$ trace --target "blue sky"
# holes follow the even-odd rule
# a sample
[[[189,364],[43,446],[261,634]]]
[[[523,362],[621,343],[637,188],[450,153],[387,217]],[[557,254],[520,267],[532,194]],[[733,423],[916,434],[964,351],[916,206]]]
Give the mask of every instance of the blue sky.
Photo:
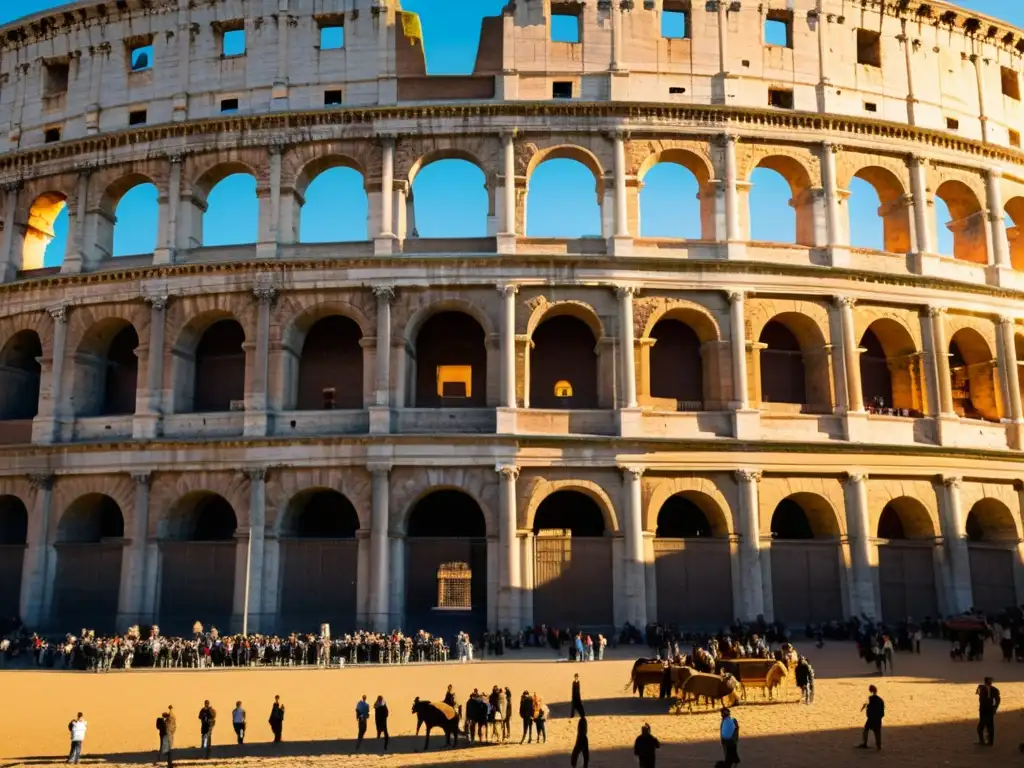
[[[430,165],[418,175],[414,185],[416,227],[420,237],[484,236],[486,229],[487,200],[482,171],[464,161],[450,160]],[[593,179],[587,170],[569,160],[552,160],[539,167],[532,178],[528,202],[528,235],[574,237],[600,234],[600,220]],[[452,13],[452,4],[435,0],[402,0],[403,9],[419,13],[425,37],[428,69],[433,75],[470,72],[476,55],[481,18],[499,14],[506,0],[473,0]],[[301,240],[307,242],[358,240],[366,238],[366,203],[358,173],[347,169],[335,169],[319,176],[310,186],[302,214]],[[696,182],[688,172],[673,164],[658,165],[645,177],[641,200],[641,235],[661,237],[699,237],[699,218]],[[255,181],[250,177],[233,175],[212,191],[203,230],[208,245],[254,242],[256,235]],[[773,172],[760,168],[752,178],[751,205],[757,213],[752,222],[752,239],[792,242],[795,225],[788,186]],[[149,185],[135,188],[119,204],[114,255],[149,253],[154,249],[156,228],[156,190]],[[868,183],[855,179],[849,204],[854,245],[880,248],[881,234],[877,197]],[[960,6],[1005,19],[1024,29],[1024,0],[964,0]],[[0,25],[27,14],[64,5],[50,0],[0,0]],[[62,260],[66,235],[66,213],[56,223],[57,236],[47,252],[46,265],[57,265]],[[952,253],[951,236],[940,226],[939,251]],[[940,220],[946,215],[942,201],[936,201]]]

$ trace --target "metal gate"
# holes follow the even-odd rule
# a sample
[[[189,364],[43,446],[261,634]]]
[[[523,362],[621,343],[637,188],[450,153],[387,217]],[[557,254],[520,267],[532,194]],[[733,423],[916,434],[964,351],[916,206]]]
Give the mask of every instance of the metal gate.
[[[27,547],[21,543],[14,545],[0,545],[0,616],[8,617],[18,615],[20,610],[20,590],[24,556]]]
[[[775,620],[794,625],[823,622],[843,618],[838,546],[836,542],[776,541],[771,544],[771,572]]]
[[[731,622],[734,616],[733,611],[730,548],[728,539],[655,539],[654,545],[657,591],[657,614],[659,623],[676,625],[681,629],[716,629]]]
[[[541,530],[535,540],[534,622],[560,628],[578,628],[583,630],[608,632],[614,627],[613,606],[612,541],[610,537],[574,537]]]
[[[421,629],[446,638],[451,646],[455,634],[460,631],[479,633],[486,628],[487,614],[487,561],[486,540],[466,537],[412,537],[407,539],[406,576],[406,631],[411,633]],[[438,610],[438,572],[442,565],[454,562],[466,563],[472,571],[470,588],[471,610]]]
[[[356,627],[356,594],[358,544],[356,540],[281,539],[280,543],[281,567],[280,606],[278,628],[280,632],[317,632],[323,622],[348,632]]]
[[[162,559],[159,622],[163,634],[190,634],[194,623],[199,620],[207,631],[214,626],[222,633],[228,633],[233,609],[236,545],[234,541],[226,542],[164,542],[160,545]]]
[[[1014,576],[1013,562],[1016,555],[1015,550],[972,543],[968,547],[973,603],[976,608],[989,612],[998,612],[1017,604]]]
[[[54,589],[52,626],[56,630],[78,634],[82,628],[94,629],[98,632],[108,633],[115,630],[120,584],[120,576],[123,546],[121,542],[111,543],[59,543],[55,545],[56,557],[56,574]]]
[[[885,622],[893,624],[904,621],[911,617],[918,621],[927,616],[936,618],[939,614],[934,572],[934,542],[929,542],[921,545],[888,543],[878,546],[879,566],[879,577],[882,617]]]

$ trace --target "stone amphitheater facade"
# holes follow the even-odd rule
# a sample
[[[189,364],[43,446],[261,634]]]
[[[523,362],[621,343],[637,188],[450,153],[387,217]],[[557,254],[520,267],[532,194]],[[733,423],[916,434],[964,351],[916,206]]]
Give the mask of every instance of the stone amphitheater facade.
[[[0,604],[39,627],[215,624],[268,631],[349,626],[507,627],[544,622],[602,628],[658,621],[698,627],[764,615],[794,624],[863,614],[895,620],[1024,602],[1021,358],[1024,343],[1024,164],[1019,72],[1024,32],[941,2],[808,0],[517,0],[484,23],[474,73],[455,77],[427,76],[417,18],[379,0],[123,0],[71,4],[0,28],[0,535]],[[426,165],[449,157],[471,160],[486,174],[489,237],[420,239],[412,221],[411,182]],[[526,237],[526,189],[541,162],[571,157],[594,172],[603,236],[576,240]],[[365,242],[306,245],[296,237],[306,188],[319,173],[341,165],[362,173],[369,211]],[[641,238],[639,189],[656,163],[684,165],[700,184],[700,239]],[[202,219],[210,189],[236,171],[256,177],[260,236],[254,245],[204,248]],[[778,170],[792,187],[796,243],[751,240],[750,176],[757,167]],[[143,257],[111,258],[116,203],[142,182],[159,188],[158,248]],[[847,200],[855,176],[879,192],[885,250],[851,247]],[[62,267],[41,267],[55,216],[66,204],[71,227]],[[469,565],[470,607],[438,585],[438,569],[451,561]],[[950,208],[954,257],[937,256],[936,197]],[[551,15],[577,16],[579,43],[551,42]],[[343,26],[343,48],[320,50],[319,33]],[[665,39],[662,14],[681,14],[686,33]],[[244,30],[245,54],[223,55],[224,36]],[[767,22],[784,25],[786,45],[765,44]]]

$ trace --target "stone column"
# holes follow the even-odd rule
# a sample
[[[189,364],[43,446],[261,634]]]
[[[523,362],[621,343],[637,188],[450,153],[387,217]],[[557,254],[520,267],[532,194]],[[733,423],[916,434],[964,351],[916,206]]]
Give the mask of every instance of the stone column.
[[[521,622],[524,627],[534,625],[534,609],[533,594],[535,573],[534,534],[527,530],[520,538],[521,568]]]
[[[367,465],[371,475],[371,485],[370,578],[369,619],[371,627],[376,631],[385,632],[389,630],[390,605],[389,579],[390,575],[389,548],[389,479],[390,465]]]
[[[63,415],[63,382],[68,315],[71,305],[62,304],[47,311],[53,317],[53,338],[52,357],[47,367],[47,361],[42,361],[42,384],[40,394],[39,411],[33,423],[33,443],[50,444],[60,440],[60,420]],[[46,370],[49,366],[48,393],[46,385]]]
[[[1001,183],[1003,176],[1002,168],[990,168],[986,174],[987,204],[991,228],[992,254],[992,267],[1007,269],[1011,268],[1009,245],[1005,224],[1005,214],[1002,196]]]
[[[1007,395],[1006,400],[1010,423],[1009,432],[1009,442],[1012,449],[1021,450],[1024,437],[1024,416],[1019,379],[1019,362],[1017,358],[1015,342],[1016,323],[1014,318],[1009,316],[1000,316],[999,321],[1000,343],[999,360]]]
[[[752,621],[764,613],[764,592],[771,592],[771,583],[764,584],[761,564],[758,490],[757,485],[762,475],[760,471],[748,469],[739,469],[735,473],[738,489],[739,511],[739,560],[740,580],[744,603],[733,607],[743,621]]]
[[[645,570],[643,541],[641,479],[645,469],[638,467],[623,467],[625,507],[622,523],[624,527],[625,561],[624,576],[627,620],[642,632],[647,623],[646,609]]]
[[[853,309],[857,301],[853,298],[846,296],[838,296],[833,299],[833,304],[839,310],[843,343],[843,356],[845,372],[845,378],[848,400],[848,411],[859,413],[864,412],[863,392],[859,362],[860,354],[859,345],[855,337],[855,323]]]
[[[499,567],[500,571],[498,628],[515,632],[522,627],[521,610],[521,592],[522,588],[521,567],[521,549],[517,535],[518,526],[517,510],[516,482],[520,469],[514,465],[498,464],[495,469],[499,476],[500,517],[499,524]]]
[[[405,575],[406,541],[404,535],[395,535],[390,540],[389,576],[390,580],[390,624],[389,629],[402,628],[404,624],[405,594],[406,586]]]
[[[149,523],[149,509],[151,472],[133,473],[134,491],[133,518],[129,542],[123,549],[117,625],[117,631],[124,632],[130,626],[136,623],[142,623],[142,614],[145,586],[146,553]]]
[[[911,160],[910,165],[911,189],[914,202],[914,218],[917,253],[921,255],[931,255],[934,251],[932,240],[929,212],[930,204],[927,183],[927,172],[928,160],[915,155]]]
[[[948,344],[946,338],[944,323],[946,308],[939,306],[928,306],[927,311],[930,319],[930,323],[938,398],[939,416],[952,417],[956,416],[953,403],[949,359]]]
[[[50,474],[28,475],[33,493],[33,501],[30,512],[26,548],[23,561],[19,612],[26,626],[36,628],[44,626],[50,619],[47,609],[47,578],[50,560],[54,557],[50,543],[50,525],[54,476]]]
[[[872,619],[880,618],[875,601],[874,579],[872,575],[871,538],[869,528],[869,514],[866,482],[868,475],[860,473],[849,473],[845,483],[845,501],[848,530],[848,537],[852,563],[852,572],[848,577],[849,591],[849,612],[851,616],[866,616]]]
[[[738,190],[738,174],[736,152],[737,137],[733,135],[725,134],[721,137],[724,154],[725,178],[725,204],[726,240],[731,243],[741,240],[739,201]]]
[[[516,373],[515,360],[516,356],[515,335],[515,297],[518,291],[518,286],[514,284],[504,284],[497,287],[502,299],[501,352],[501,385],[500,404],[501,408],[515,409],[517,405],[515,388],[516,382]]]
[[[262,608],[265,522],[266,518],[266,468],[245,469],[245,474],[250,483],[250,506],[249,513],[250,523],[245,540],[237,541],[236,564],[240,559],[242,563],[242,584],[235,584],[235,605],[234,612],[240,619],[241,633],[259,632],[262,620]]]
[[[64,260],[61,269],[61,273],[78,273],[87,268],[89,259],[89,250],[86,244],[87,236],[88,196],[89,178],[96,165],[89,163],[79,165],[74,211],[69,210],[68,230]]]
[[[396,247],[396,238],[394,226],[394,158],[395,140],[393,136],[384,135],[380,137],[382,152],[380,215],[379,230],[375,233],[374,248],[375,255],[387,255],[393,253]]]
[[[276,258],[279,254],[279,246],[281,242],[281,191],[282,169],[282,153],[283,145],[281,141],[272,141],[269,150],[269,194],[260,195],[259,215],[260,221],[259,225],[260,235],[257,245],[257,256],[265,258]]]
[[[948,555],[947,562],[950,571],[945,579],[948,591],[947,598],[947,606],[956,614],[965,612],[973,606],[973,600],[969,556],[966,537],[965,522],[960,494],[962,477],[945,477],[943,481],[944,491],[941,507],[941,527]]]
[[[15,246],[22,238],[15,238],[15,216],[18,204],[19,191],[21,187],[21,181],[5,181],[0,186],[4,193],[4,209],[3,230],[0,234],[0,282],[9,282],[15,279],[18,271],[22,266],[22,254]]]
[[[829,248],[846,244],[840,243],[842,230],[840,222],[840,203],[836,167],[836,153],[843,148],[831,142],[824,142],[822,146],[822,173],[826,204],[827,241]]]
[[[747,354],[745,332],[745,292],[732,291],[727,294],[730,306],[731,360],[733,399],[733,408],[740,411],[749,409],[749,405],[747,381],[748,377],[747,368]]]
[[[246,398],[244,432],[245,436],[267,436],[269,428],[268,399],[268,387],[270,314],[277,297],[277,289],[270,284],[260,282],[253,289],[253,294],[258,304],[256,338],[253,350],[251,388]]]
[[[620,61],[622,50],[621,25],[621,13],[617,3],[611,1],[610,8],[611,42],[610,61],[609,69],[614,73],[622,69]]]
[[[374,403],[370,408],[370,432],[386,434],[390,432],[390,408],[392,337],[391,328],[391,305],[395,298],[395,287],[388,285],[379,285],[372,288],[376,301],[376,337],[375,354]]]
[[[181,175],[183,155],[179,153],[172,153],[167,156],[169,167],[169,176],[166,202],[160,206],[160,219],[158,227],[158,246],[154,252],[153,264],[170,264],[175,262],[178,242],[178,212],[181,201]]]
[[[164,352],[166,321],[166,309],[169,302],[169,295],[144,296],[143,299],[151,305],[150,329],[146,361],[146,372],[145,387],[138,387],[136,410],[133,422],[133,438],[137,440],[154,439],[160,436],[162,431],[164,360]]]
[[[620,347],[623,384],[622,407],[628,409],[635,409],[637,405],[637,396],[636,383],[633,298],[639,290],[634,286],[625,286],[616,289],[619,311],[619,343]]]
[[[515,130],[502,132],[501,137],[503,153],[503,174],[502,207],[500,231],[497,236],[497,249],[499,253],[514,253],[517,235],[516,228],[516,178],[515,155]]]
[[[626,179],[627,171],[624,142],[627,137],[626,133],[622,131],[615,131],[610,136],[613,142],[614,204],[612,236],[610,240],[608,249],[610,255],[629,255],[632,243],[632,238],[629,231]]]

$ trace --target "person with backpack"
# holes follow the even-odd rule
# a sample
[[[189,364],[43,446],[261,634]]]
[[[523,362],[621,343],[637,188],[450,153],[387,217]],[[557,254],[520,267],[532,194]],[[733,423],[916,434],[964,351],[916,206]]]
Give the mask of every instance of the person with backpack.
[[[208,759],[210,755],[212,743],[212,735],[216,720],[216,710],[210,705],[210,701],[206,700],[203,707],[200,711],[198,716],[201,724],[201,748],[204,752],[204,757]]]

